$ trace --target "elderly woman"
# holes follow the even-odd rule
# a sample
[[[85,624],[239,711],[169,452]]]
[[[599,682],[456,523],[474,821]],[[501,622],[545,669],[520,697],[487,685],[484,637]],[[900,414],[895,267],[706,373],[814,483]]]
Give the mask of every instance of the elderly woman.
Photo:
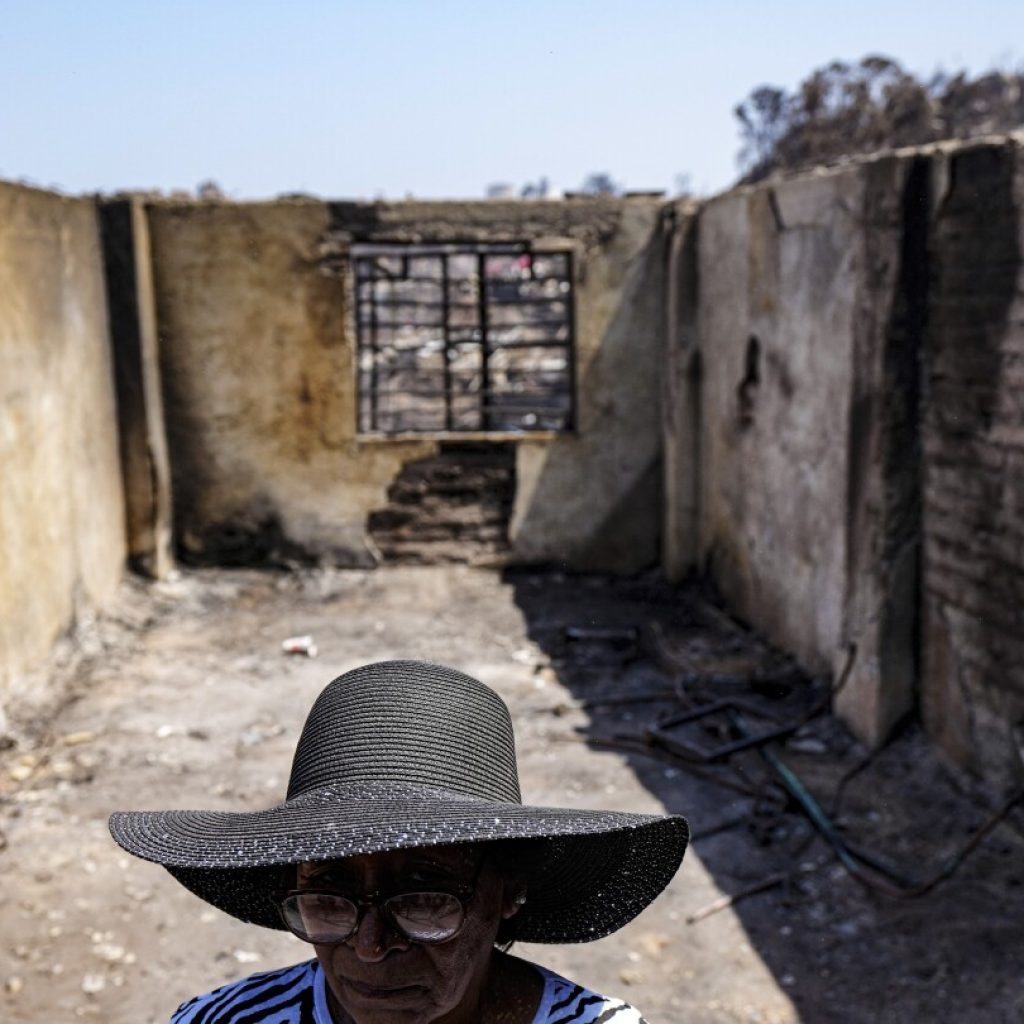
[[[171,1024],[571,1024],[641,1022],[636,1009],[602,996],[506,952],[512,941],[583,942],[609,934],[631,920],[663,890],[681,862],[689,834],[681,817],[523,806],[520,798],[511,721],[503,701],[484,684],[455,670],[418,662],[385,662],[350,671],[331,682],[314,703],[297,746],[285,801],[268,810],[244,813],[184,811],[115,813],[109,821],[113,837],[127,852],[158,863],[203,900],[248,923],[287,929],[314,948],[316,959],[247,978],[182,1004]]]

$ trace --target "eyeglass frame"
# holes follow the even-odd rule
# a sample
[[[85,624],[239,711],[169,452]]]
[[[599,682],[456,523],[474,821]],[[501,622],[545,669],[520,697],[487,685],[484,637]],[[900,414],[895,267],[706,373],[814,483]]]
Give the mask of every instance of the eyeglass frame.
[[[487,858],[481,856],[470,880],[464,883],[458,883],[426,889],[414,889],[402,888],[390,891],[381,889],[362,894],[357,898],[333,888],[315,887],[281,890],[273,894],[271,898],[287,930],[302,941],[317,945],[334,946],[344,943],[357,933],[368,908],[372,906],[380,910],[392,930],[406,941],[421,944],[437,945],[453,940],[465,926],[467,910],[477,893],[479,879]],[[290,925],[284,911],[284,901],[291,897],[305,895],[330,896],[346,900],[356,908],[356,917],[351,930],[343,937],[326,942],[315,942],[297,933]],[[428,895],[433,894],[450,896],[460,904],[461,919],[456,931],[442,939],[420,939],[409,936],[397,923],[387,905],[392,899],[403,896]]]

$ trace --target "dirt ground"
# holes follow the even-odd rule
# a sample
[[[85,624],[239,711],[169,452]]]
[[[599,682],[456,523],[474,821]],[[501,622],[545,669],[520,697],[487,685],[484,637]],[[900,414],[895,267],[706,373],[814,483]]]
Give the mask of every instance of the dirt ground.
[[[625,580],[525,572],[503,573],[457,566],[349,572],[194,571],[161,585],[127,582],[119,606],[101,623],[84,626],[52,671],[52,691],[66,693],[58,708],[24,706],[11,716],[7,746],[0,754],[0,1018],[12,1024],[53,1024],[85,1018],[116,1024],[164,1023],[180,1001],[234,977],[305,958],[308,949],[288,936],[243,925],[199,903],[160,869],[125,856],[107,836],[110,810],[176,807],[258,808],[282,798],[295,739],[314,694],[335,675],[366,661],[409,656],[452,664],[485,680],[506,697],[516,723],[524,797],[531,802],[687,814],[696,837],[681,871],[665,894],[629,927],[592,945],[516,947],[520,954],[636,1004],[653,1024],[1024,1021],[1024,808],[1011,810],[945,882],[916,899],[887,896],[855,881],[777,783],[777,775],[755,750],[697,769],[644,739],[657,716],[681,709],[676,691],[705,700],[725,695],[743,700],[748,729],[801,720],[820,702],[822,688],[688,591],[645,578]],[[835,721],[822,714],[771,746],[831,814],[842,836],[916,880],[933,875],[998,807],[999,799],[942,765],[913,727],[840,786],[865,755]],[[658,734],[703,749],[737,739],[737,720],[720,716]],[[298,633],[315,637],[317,658],[284,655],[280,641]],[[764,885],[761,891],[713,913],[716,899]]]

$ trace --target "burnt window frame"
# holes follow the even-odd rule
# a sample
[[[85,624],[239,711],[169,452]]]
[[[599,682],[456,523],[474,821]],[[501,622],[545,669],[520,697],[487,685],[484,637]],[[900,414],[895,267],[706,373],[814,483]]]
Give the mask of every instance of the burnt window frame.
[[[351,243],[349,251],[356,344],[354,371],[356,436],[364,439],[385,439],[395,437],[542,437],[576,433],[577,407],[576,248],[571,242],[537,247],[527,240],[416,242],[383,240]],[[391,299],[390,308],[438,309],[439,323],[416,322],[414,313],[406,325],[411,331],[436,328],[440,333],[443,387],[384,390],[379,385],[379,354],[390,351],[387,343],[382,345],[376,331],[400,326],[393,321],[381,327],[378,314],[390,304],[379,301],[373,285],[382,280],[402,282],[427,279],[409,277],[409,262],[418,259],[441,259],[441,272],[429,281],[441,287],[436,301]],[[487,397],[515,397],[516,391],[491,388],[490,357],[504,349],[552,349],[560,352],[564,360],[564,385],[544,387],[533,393],[535,407],[526,402],[487,403]],[[378,409],[382,395],[416,394],[440,398],[443,421],[431,426],[403,425],[381,427]],[[554,296],[503,298],[495,297],[491,286],[510,283],[487,271],[490,257],[525,257],[529,275],[518,283],[555,282],[565,290]],[[455,348],[474,349],[479,353],[479,388],[455,393],[451,353]],[[564,305],[563,318],[495,324],[492,315],[495,310],[547,304]],[[476,325],[458,326],[451,324],[452,308],[469,308],[468,303],[452,303],[452,282],[476,282]],[[550,337],[490,343],[492,331],[553,327],[566,333],[564,339]],[[457,421],[454,399],[474,398],[479,421],[468,425]],[[400,274],[380,276],[362,269],[384,258],[401,262]],[[537,426],[497,420],[509,407],[528,410],[520,416],[537,416]],[[451,259],[475,259],[476,272],[470,276],[451,276]],[[536,275],[536,262],[554,258],[563,261],[564,272]],[[545,402],[564,398],[564,409],[545,408]],[[478,332],[479,337],[451,337],[456,332]],[[391,341],[390,352],[402,352],[402,348]],[[369,352],[369,369],[364,365]]]

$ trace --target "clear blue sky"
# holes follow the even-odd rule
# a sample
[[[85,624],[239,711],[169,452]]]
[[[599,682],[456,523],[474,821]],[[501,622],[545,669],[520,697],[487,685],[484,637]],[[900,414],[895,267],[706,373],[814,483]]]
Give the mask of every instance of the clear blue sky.
[[[938,69],[1016,67],[1024,56],[1024,0],[835,3],[660,0],[553,0],[489,3],[484,0],[275,0],[2,0],[0,12],[0,177],[76,192],[128,188],[190,189],[211,178],[237,199],[301,190],[332,197],[480,196],[488,182],[524,183],[544,175],[563,188],[577,188],[589,172],[606,171],[628,188],[672,188],[676,174],[687,173],[699,191],[721,190],[735,177],[738,137],[732,107],[759,83],[791,86],[823,62],[884,52],[924,75]]]

